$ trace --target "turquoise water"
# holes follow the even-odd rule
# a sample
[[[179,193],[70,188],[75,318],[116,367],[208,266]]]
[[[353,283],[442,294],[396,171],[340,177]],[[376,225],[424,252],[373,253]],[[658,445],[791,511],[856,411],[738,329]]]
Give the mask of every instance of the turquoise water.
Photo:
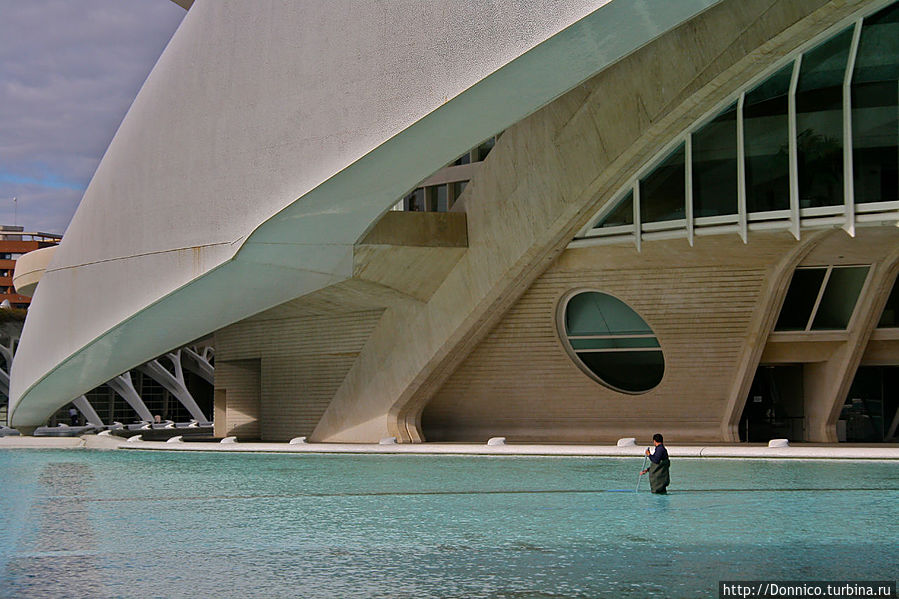
[[[899,463],[674,459],[670,495],[662,496],[633,492],[640,459],[225,454],[0,450],[0,597],[302,597],[306,598],[417,597],[489,598],[716,597],[719,579],[896,579],[899,560]]]

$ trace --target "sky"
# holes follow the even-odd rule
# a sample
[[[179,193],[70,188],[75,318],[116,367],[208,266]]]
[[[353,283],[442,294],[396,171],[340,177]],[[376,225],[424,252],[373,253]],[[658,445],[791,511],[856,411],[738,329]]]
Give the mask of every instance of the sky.
[[[103,154],[146,77],[187,12],[169,0],[0,0],[0,224],[24,226],[26,231],[64,233]]]

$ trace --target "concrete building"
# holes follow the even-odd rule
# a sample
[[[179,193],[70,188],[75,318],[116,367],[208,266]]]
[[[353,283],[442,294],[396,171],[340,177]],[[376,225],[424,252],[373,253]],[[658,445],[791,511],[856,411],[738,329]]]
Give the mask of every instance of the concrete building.
[[[818,442],[890,440],[899,424],[899,293],[893,291],[899,266],[899,4],[867,0],[627,0],[441,5],[413,2],[240,3],[197,0],[165,50],[111,144],[37,292],[12,373],[11,422],[33,427],[71,398],[146,360],[215,332],[215,433],[246,438],[372,442],[391,435],[402,442],[483,440],[500,434],[510,441],[599,442],[663,431],[672,442],[763,440],[775,436]],[[52,351],[41,352],[38,339],[51,332],[66,331]],[[485,139],[496,141],[485,160],[473,162]]]

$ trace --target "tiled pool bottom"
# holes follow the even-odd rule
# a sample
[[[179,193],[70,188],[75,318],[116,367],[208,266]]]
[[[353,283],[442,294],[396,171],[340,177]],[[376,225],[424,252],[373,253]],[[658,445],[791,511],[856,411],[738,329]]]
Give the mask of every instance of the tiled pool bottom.
[[[716,597],[719,579],[896,579],[899,560],[899,466],[894,462],[727,460],[675,460],[669,497],[651,496],[645,488],[633,494],[641,459],[478,457],[221,454],[100,451],[0,450],[0,597],[276,597],[333,598],[374,597],[542,598],[646,597]]]

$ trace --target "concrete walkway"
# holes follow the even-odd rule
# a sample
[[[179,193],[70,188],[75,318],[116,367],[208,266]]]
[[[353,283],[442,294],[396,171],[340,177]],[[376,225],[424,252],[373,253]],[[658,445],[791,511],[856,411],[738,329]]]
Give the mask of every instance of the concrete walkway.
[[[459,455],[607,457],[639,457],[643,455],[644,445],[609,445],[488,444],[450,443],[398,444],[345,444],[296,442],[292,443],[230,442],[184,442],[175,438],[167,442],[139,440],[136,436],[129,441],[116,436],[100,434],[69,438],[37,437],[0,437],[0,448],[116,449],[141,450],[290,453]],[[853,445],[800,444],[782,447],[744,444],[677,445],[668,446],[669,455],[679,458],[751,458],[782,459],[856,459],[899,460],[899,444]]]

